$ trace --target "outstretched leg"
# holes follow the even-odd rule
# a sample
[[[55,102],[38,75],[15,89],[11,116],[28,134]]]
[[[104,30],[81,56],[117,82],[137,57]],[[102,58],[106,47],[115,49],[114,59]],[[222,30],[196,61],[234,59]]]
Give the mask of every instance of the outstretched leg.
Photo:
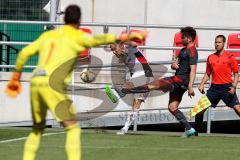
[[[169,91],[173,90],[173,87],[171,79],[158,79],[160,80],[156,80],[152,82],[141,86],[130,88],[123,88],[121,91],[126,94],[133,93],[144,93],[154,90],[159,90],[163,92],[164,93],[168,92]]]
[[[235,105],[233,108],[237,115],[240,117],[240,105],[238,104],[239,105]]]

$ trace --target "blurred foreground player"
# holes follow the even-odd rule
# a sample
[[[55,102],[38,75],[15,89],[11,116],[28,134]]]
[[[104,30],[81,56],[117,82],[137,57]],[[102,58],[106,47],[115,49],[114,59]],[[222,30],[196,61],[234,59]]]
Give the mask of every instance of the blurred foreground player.
[[[12,78],[7,85],[6,92],[10,97],[16,97],[21,91],[21,85],[20,81],[21,73],[24,65],[30,56],[38,54],[38,62],[37,67],[34,71],[31,80],[31,101],[33,124],[33,129],[26,141],[24,148],[23,160],[35,160],[39,146],[41,137],[44,130],[47,110],[50,110],[56,120],[64,126],[66,133],[66,142],[65,147],[68,160],[81,160],[80,135],[80,129],[77,122],[75,108],[72,103],[72,102],[67,94],[67,81],[70,77],[80,53],[90,47],[106,44],[114,43],[117,41],[124,41],[128,39],[130,35],[123,37],[116,38],[116,36],[112,34],[107,34],[92,36],[83,32],[78,29],[80,24],[81,16],[81,9],[76,5],[71,5],[66,8],[64,20],[65,24],[62,28],[45,32],[36,40],[31,44],[26,47],[20,52],[16,61],[16,66]]]

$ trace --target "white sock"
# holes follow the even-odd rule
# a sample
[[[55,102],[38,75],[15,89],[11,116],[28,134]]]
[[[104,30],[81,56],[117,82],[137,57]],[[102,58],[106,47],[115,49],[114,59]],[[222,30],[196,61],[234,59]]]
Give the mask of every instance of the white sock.
[[[124,126],[123,129],[127,132],[129,128],[136,118],[138,117],[139,109],[136,109],[132,111],[128,114],[127,121],[126,121]]]

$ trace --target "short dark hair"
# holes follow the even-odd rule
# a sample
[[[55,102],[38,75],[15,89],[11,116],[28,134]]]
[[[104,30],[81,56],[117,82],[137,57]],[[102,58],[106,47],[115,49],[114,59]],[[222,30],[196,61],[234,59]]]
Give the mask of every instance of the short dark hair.
[[[81,14],[81,10],[79,6],[75,5],[69,5],[65,10],[65,16],[64,18],[65,24],[76,24],[80,23]]]
[[[187,26],[188,27],[181,28],[180,33],[181,31],[182,36],[184,36],[192,38],[192,41],[195,41],[196,35],[196,31],[193,27]]]
[[[226,42],[226,37],[223,35],[217,35],[215,39],[220,38],[222,38],[224,43]]]

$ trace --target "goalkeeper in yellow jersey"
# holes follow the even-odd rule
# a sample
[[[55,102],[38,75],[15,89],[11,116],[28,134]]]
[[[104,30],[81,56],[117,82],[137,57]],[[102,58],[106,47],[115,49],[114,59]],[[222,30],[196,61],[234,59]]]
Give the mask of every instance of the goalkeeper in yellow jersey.
[[[37,68],[33,71],[33,75],[30,81],[31,85],[31,101],[33,124],[33,129],[28,137],[24,146],[23,160],[36,160],[36,153],[39,147],[41,137],[45,127],[46,116],[47,110],[50,110],[56,120],[64,126],[66,133],[66,143],[65,147],[68,160],[81,160],[80,137],[80,129],[76,119],[76,115],[75,108],[67,94],[67,79],[69,79],[74,68],[75,63],[81,52],[90,47],[106,44],[114,43],[117,41],[124,41],[131,37],[131,33],[124,37],[120,37],[116,38],[116,36],[112,34],[107,34],[92,36],[86,34],[78,29],[80,24],[81,16],[81,9],[76,5],[71,5],[66,8],[64,20],[65,24],[62,28],[45,32],[36,40],[31,44],[26,47],[20,52],[16,61],[16,66],[13,75],[6,88],[6,93],[12,97],[16,97],[21,91],[21,85],[20,81],[21,73],[24,65],[30,56],[38,54],[38,61]],[[141,38],[141,35],[137,35],[138,38]]]

